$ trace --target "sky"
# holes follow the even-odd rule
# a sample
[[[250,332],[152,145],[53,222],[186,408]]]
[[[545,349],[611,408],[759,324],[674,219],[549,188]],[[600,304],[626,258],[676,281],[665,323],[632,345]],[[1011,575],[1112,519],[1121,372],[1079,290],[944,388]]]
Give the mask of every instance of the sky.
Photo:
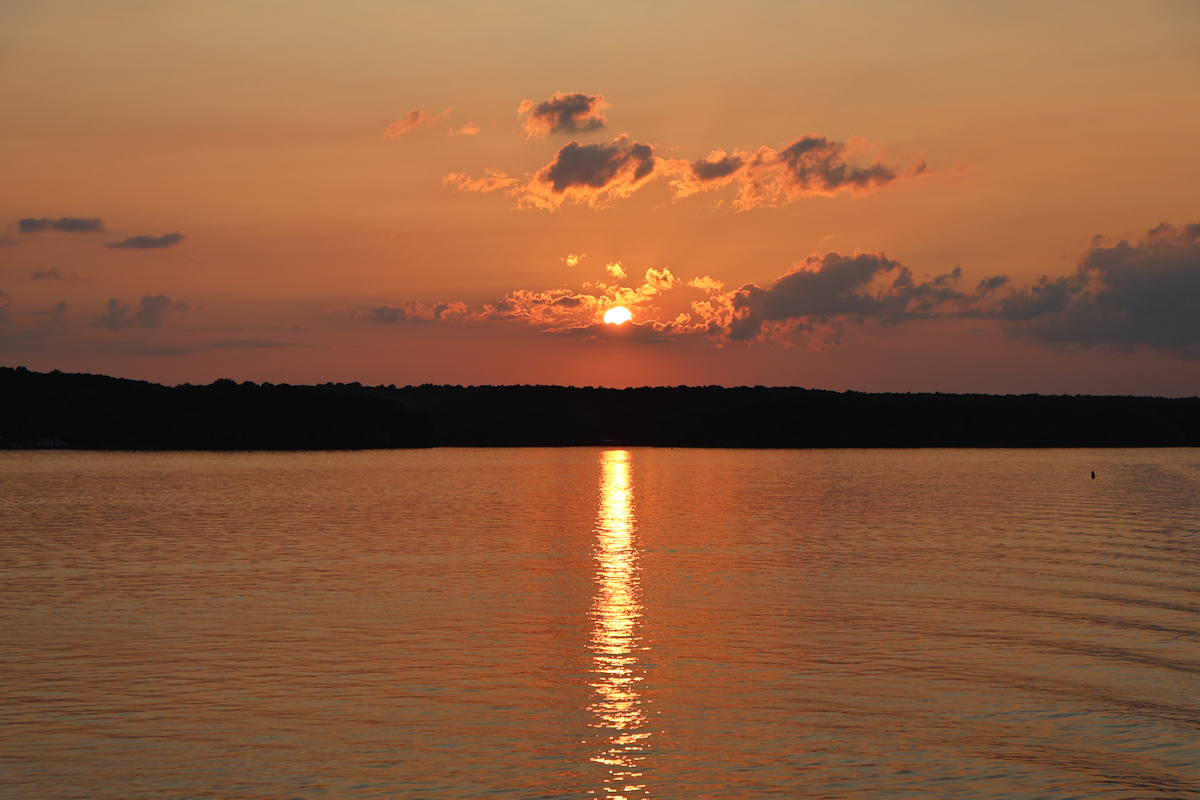
[[[1200,395],[1200,5],[1193,2],[674,2],[407,2],[400,0],[189,2],[6,0],[0,13],[0,364],[183,384],[229,379],[271,383],[665,385],[790,385],[839,391]],[[620,304],[633,314],[626,325],[604,325],[603,312]]]

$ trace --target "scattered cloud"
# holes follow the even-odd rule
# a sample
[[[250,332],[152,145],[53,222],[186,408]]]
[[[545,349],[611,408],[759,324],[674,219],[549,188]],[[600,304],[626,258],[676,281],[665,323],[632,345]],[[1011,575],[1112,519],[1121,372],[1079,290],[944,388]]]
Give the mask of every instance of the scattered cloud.
[[[18,230],[22,234],[29,234],[47,231],[53,231],[69,233],[88,232],[100,232],[104,230],[102,220],[98,218],[63,217],[56,219],[44,218],[24,218],[17,221]]]
[[[1074,274],[1058,277],[1043,276],[1033,284],[1002,297],[991,313],[1006,323],[1010,331],[1048,346],[1076,345],[1086,347],[1100,346],[1126,351],[1145,346],[1188,359],[1200,359],[1200,223],[1177,227],[1164,223],[1133,244],[1124,239],[1112,245],[1099,238],[1084,252]]]
[[[551,163],[541,169],[520,191],[522,204],[551,210],[566,202],[585,203],[596,206],[611,198],[627,197],[646,183],[653,177],[657,161],[653,154],[653,146],[631,140],[624,135],[609,143],[585,145],[572,141],[559,150]]]
[[[460,128],[450,130],[448,135],[451,136],[465,135],[472,136],[480,134],[480,128],[473,122],[468,122]]]
[[[518,183],[517,179],[508,177],[505,173],[487,169],[483,178],[473,179],[465,173],[450,173],[443,178],[443,185],[452,185],[457,191],[488,193],[495,191],[507,191]]]
[[[578,254],[570,253],[563,259],[569,268],[578,266],[582,259],[586,257],[586,254]]]
[[[624,270],[620,261],[610,263],[605,266],[605,269],[611,277],[619,280],[623,280],[627,278],[627,274]]]
[[[785,145],[778,150],[763,145],[754,151],[713,151],[704,158],[693,160],[657,157],[653,144],[638,142],[623,135],[608,143],[584,144],[574,140],[558,150],[552,161],[529,178],[519,180],[491,169],[484,178],[474,179],[463,173],[450,173],[443,181],[463,191],[489,192],[501,189],[518,197],[518,206],[553,210],[566,203],[585,203],[597,208],[616,198],[627,197],[656,179],[666,178],[675,200],[733,185],[737,188],[731,207],[739,211],[776,206],[805,198],[840,194],[869,195],[902,180],[928,173],[924,158],[902,159],[889,164],[880,153],[866,160],[860,158],[868,148],[867,142],[853,138],[848,144],[809,134]]]
[[[131,312],[130,306],[115,298],[109,299],[105,313],[97,317],[93,324],[97,327],[104,327],[114,331],[134,326],[149,328],[159,327],[168,311],[184,312],[191,308],[187,303],[173,302],[165,295],[160,294],[156,296],[147,295],[142,298],[137,309]]]
[[[410,302],[398,307],[383,306],[373,309],[366,313],[365,317],[373,321],[383,323],[448,321],[465,317],[468,311],[467,306],[461,302],[440,303],[432,306],[428,306],[418,302]]]
[[[794,141],[777,150],[764,146],[753,152],[736,152],[729,154],[719,150],[698,161],[672,160],[664,163],[663,173],[671,176],[670,184],[675,197],[680,198],[737,183],[738,193],[733,205],[738,210],[768,207],[816,196],[833,196],[843,192],[859,195],[871,194],[899,180],[918,176],[928,171],[924,159],[902,160],[889,166],[880,155],[867,165],[856,163],[855,157],[868,148],[865,142],[855,139],[848,143],[837,142],[822,136],[810,134]]]
[[[18,246],[21,244],[18,240],[6,235],[7,236],[0,236],[0,247],[14,246]]]
[[[708,331],[730,341],[773,339],[786,344],[803,335],[814,350],[839,344],[847,327],[872,322],[889,326],[908,320],[964,315],[972,311],[977,297],[957,291],[954,286],[961,277],[961,268],[925,281],[916,281],[910,269],[880,253],[858,253],[848,256],[830,252],[805,258],[766,288],[752,283],[722,294],[719,283],[709,278],[692,285],[709,290],[710,298],[692,305]]]
[[[612,106],[600,95],[590,95],[582,93],[568,93],[556,92],[551,98],[536,104],[527,98],[518,106],[518,116],[523,117],[522,129],[526,138],[541,138],[553,134],[572,135],[606,128],[606,119],[603,112]]]
[[[61,327],[65,325],[65,320],[68,304],[60,300],[53,308],[33,310],[27,313],[36,316],[50,317],[55,324]]]
[[[56,267],[52,267],[46,270],[39,270],[32,273],[31,278],[38,280],[54,280],[61,281],[65,280],[65,275]]]
[[[173,232],[156,237],[145,235],[130,237],[118,242],[107,243],[106,247],[118,249],[162,249],[175,246],[186,237],[180,232]]]
[[[385,136],[391,138],[399,138],[418,128],[427,126],[448,116],[451,110],[447,108],[441,113],[431,116],[422,109],[413,109],[400,119],[388,125],[385,131]]]

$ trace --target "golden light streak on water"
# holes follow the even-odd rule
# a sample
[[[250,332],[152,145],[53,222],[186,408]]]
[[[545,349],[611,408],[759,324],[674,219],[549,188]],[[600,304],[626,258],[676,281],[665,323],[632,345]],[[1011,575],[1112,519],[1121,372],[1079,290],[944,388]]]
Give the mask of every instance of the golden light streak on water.
[[[609,768],[601,791],[610,800],[649,796],[645,780],[644,766],[650,733],[646,728],[647,720],[639,685],[644,678],[637,654],[642,645],[637,626],[643,611],[639,601],[639,572],[631,473],[631,453],[623,450],[611,450],[601,453],[601,475],[594,551],[597,589],[591,612],[593,623],[590,646],[593,656],[593,703],[588,707],[594,718],[591,725],[605,733],[604,749],[591,760]]]

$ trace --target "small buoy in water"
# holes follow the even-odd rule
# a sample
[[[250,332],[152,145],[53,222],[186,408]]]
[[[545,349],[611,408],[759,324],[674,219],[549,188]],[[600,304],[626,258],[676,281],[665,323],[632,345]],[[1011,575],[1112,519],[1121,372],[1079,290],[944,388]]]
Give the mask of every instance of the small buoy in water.
[[[1091,473],[1091,477],[1094,481],[1096,477],[1096,475],[1094,469]]]

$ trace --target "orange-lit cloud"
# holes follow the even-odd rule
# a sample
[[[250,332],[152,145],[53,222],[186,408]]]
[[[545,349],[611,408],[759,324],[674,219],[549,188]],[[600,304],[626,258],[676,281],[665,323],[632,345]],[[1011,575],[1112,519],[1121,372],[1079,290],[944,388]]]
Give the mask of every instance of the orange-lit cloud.
[[[541,138],[553,133],[568,135],[603,129],[607,124],[603,111],[611,106],[602,95],[589,95],[582,93],[568,93],[556,92],[550,99],[536,104],[527,98],[518,106],[518,116],[524,117],[522,129],[526,138]]]
[[[398,138],[420,127],[427,126],[448,116],[451,110],[449,108],[436,115],[430,115],[422,109],[413,109],[402,118],[388,125],[385,131],[385,136],[392,138]]]
[[[472,136],[480,133],[480,128],[473,122],[468,122],[460,128],[450,130],[448,135],[450,136],[467,135]]]
[[[552,210],[564,203],[586,203],[596,206],[611,198],[627,197],[652,179],[657,161],[653,154],[653,146],[631,140],[624,135],[608,143],[585,145],[572,141],[560,149],[551,163],[539,170],[521,190],[521,204]]]
[[[517,181],[496,170],[488,174],[505,177],[503,187],[487,179],[473,179],[462,173],[451,173],[445,181],[465,191],[491,191],[502,187],[518,197],[518,206],[553,210],[564,204],[583,203],[599,208],[614,199],[627,197],[660,177],[667,179],[674,198],[680,199],[736,184],[737,193],[731,205],[738,211],[773,206],[815,196],[832,196],[843,192],[867,196],[900,180],[927,173],[927,165],[922,157],[888,164],[881,155],[863,164],[855,157],[868,148],[865,142],[855,139],[846,144],[810,133],[776,150],[765,145],[752,152],[716,150],[699,160],[665,159],[655,156],[655,145],[634,141],[624,134],[609,143],[583,144],[574,140],[558,150],[551,162],[528,179]]]
[[[469,192],[488,193],[495,191],[507,191],[518,183],[517,179],[508,177],[505,173],[489,169],[485,171],[485,177],[474,179],[464,173],[449,173],[443,179],[443,184],[452,186],[459,191]]]
[[[581,261],[586,257],[586,254],[578,254],[570,253],[563,259],[567,266],[572,267],[578,266]]]

